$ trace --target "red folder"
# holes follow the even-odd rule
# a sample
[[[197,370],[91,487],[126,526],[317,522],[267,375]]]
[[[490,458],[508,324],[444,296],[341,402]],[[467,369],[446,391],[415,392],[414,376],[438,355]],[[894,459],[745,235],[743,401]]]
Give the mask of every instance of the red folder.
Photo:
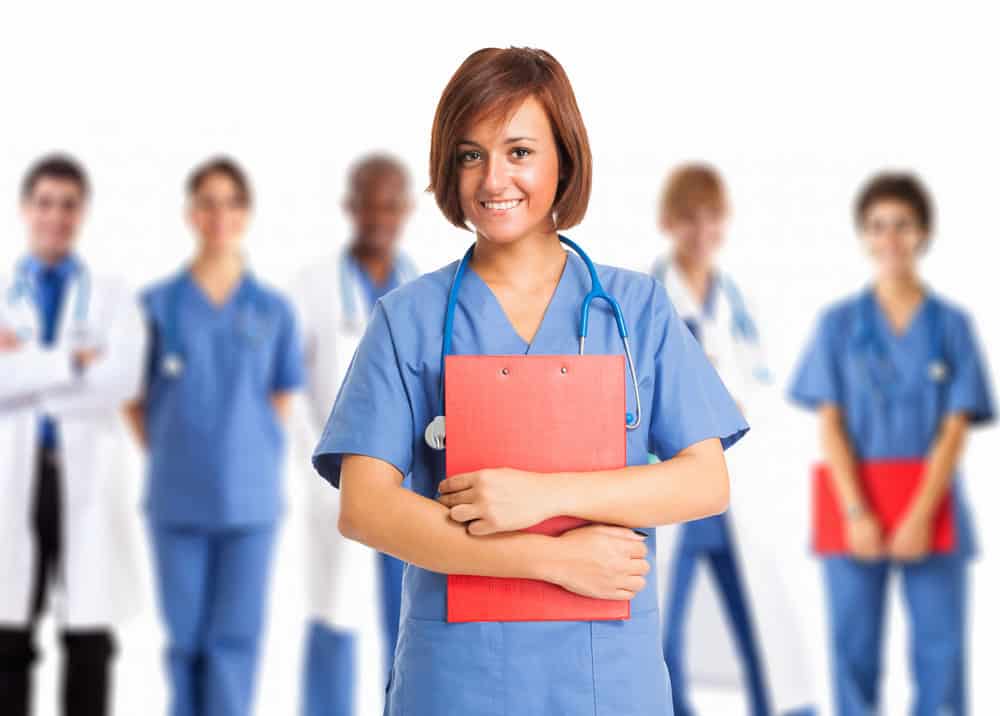
[[[876,461],[861,463],[859,470],[861,488],[870,507],[887,535],[894,531],[904,516],[923,479],[924,463],[918,460]],[[829,469],[824,463],[813,467],[813,534],[814,549],[817,553],[826,555],[845,554],[848,550],[844,517]],[[945,553],[953,551],[957,539],[952,495],[950,491],[942,500],[934,520],[930,551]]]
[[[450,476],[487,468],[508,467],[536,472],[591,471],[622,468],[626,465],[625,402],[625,367],[622,355],[548,356],[475,356],[447,356],[445,369],[446,419],[446,474]],[[447,616],[449,622],[493,621],[602,620],[628,619],[630,602],[586,598],[544,581],[461,575],[448,575]],[[556,535],[587,523],[572,517],[556,517],[529,528],[529,532]]]

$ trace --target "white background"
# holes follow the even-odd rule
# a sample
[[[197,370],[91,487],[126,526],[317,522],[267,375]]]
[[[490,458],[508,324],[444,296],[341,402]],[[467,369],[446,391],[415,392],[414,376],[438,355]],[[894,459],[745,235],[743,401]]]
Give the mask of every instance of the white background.
[[[938,237],[923,267],[931,286],[974,312],[982,344],[996,367],[1000,338],[996,283],[998,112],[996,22],[974,6],[907,4],[616,3],[585,11],[578,3],[368,3],[363,6],[229,3],[25,4],[0,10],[0,207],[0,266],[10,266],[24,245],[15,199],[22,172],[41,152],[69,149],[90,168],[96,191],[81,251],[96,268],[126,274],[139,286],[172,270],[190,253],[192,242],[182,220],[182,181],[193,164],[218,151],[230,152],[249,168],[259,198],[249,249],[256,272],[280,285],[298,268],[345,240],[347,227],[339,207],[347,164],[367,149],[389,149],[411,166],[418,190],[425,185],[430,124],[439,93],[464,56],[483,46],[529,45],[546,48],[559,58],[573,80],[596,160],[594,191],[586,221],[571,233],[600,261],[643,269],[664,244],[655,227],[655,201],[666,170],[681,159],[707,159],[721,167],[729,183],[735,209],[725,263],[756,299],[779,383],[750,413],[754,427],[740,462],[756,464],[733,479],[758,482],[780,498],[759,522],[783,560],[807,621],[817,680],[825,694],[825,646],[818,572],[805,554],[805,469],[816,454],[813,419],[785,405],[781,393],[820,307],[864,283],[869,268],[850,227],[850,207],[856,189],[871,171],[884,167],[914,168],[932,187],[940,214]],[[971,678],[975,714],[996,713],[1000,704],[995,668],[1000,630],[1000,528],[994,428],[975,433],[964,460],[984,553],[974,569]],[[293,506],[278,559],[257,713],[294,714],[303,613],[300,527],[294,497],[306,473],[290,475]],[[151,598],[142,617],[125,629],[118,677],[118,714],[164,712],[157,620]],[[427,194],[421,194],[405,246],[426,270],[458,257],[470,238],[447,225]],[[903,622],[897,612],[890,627],[888,713],[903,714],[908,693]],[[48,657],[41,681],[42,714],[53,713],[55,647],[47,630]],[[716,698],[705,713],[739,713]]]

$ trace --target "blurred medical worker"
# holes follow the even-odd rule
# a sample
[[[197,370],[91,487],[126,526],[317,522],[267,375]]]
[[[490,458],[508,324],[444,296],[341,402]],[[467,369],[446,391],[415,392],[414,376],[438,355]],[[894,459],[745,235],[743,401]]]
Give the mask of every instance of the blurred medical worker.
[[[339,493],[309,473],[306,508],[310,622],[306,644],[302,712],[307,716],[347,716],[380,708],[398,629],[403,562],[345,538],[335,528],[339,513]],[[404,165],[391,155],[373,154],[359,159],[350,170],[344,208],[351,220],[352,233],[348,244],[341,250],[309,266],[295,280],[290,290],[301,324],[306,365],[305,422],[299,431],[310,451],[314,448],[377,300],[417,274],[411,260],[396,249],[412,204],[409,175]],[[374,633],[381,629],[385,668],[363,656],[378,653],[377,644],[359,650],[359,636],[366,631]],[[380,628],[373,625],[375,613],[381,613]],[[358,697],[355,686],[362,688],[362,698]],[[370,682],[375,689],[363,688]]]
[[[919,180],[910,174],[880,173],[861,189],[854,215],[863,246],[873,260],[872,285],[824,310],[789,390],[792,400],[819,413],[822,447],[847,524],[848,555],[824,557],[836,708],[841,716],[877,713],[887,590],[890,574],[899,573],[911,631],[910,644],[915,716],[962,716],[970,712],[966,694],[968,563],[976,551],[973,528],[958,469],[969,427],[993,420],[995,411],[986,367],[968,313],[933,291],[919,275],[918,264],[929,243],[933,227],[931,198]],[[887,534],[859,486],[858,467],[867,461],[923,460],[924,477],[900,525]],[[946,493],[953,494],[953,515],[957,524],[957,544],[950,554],[930,551],[934,518]]]
[[[442,92],[431,130],[430,182],[440,209],[451,225],[474,230],[473,247],[457,249],[465,258],[411,282],[379,300],[340,391],[313,461],[322,476],[341,489],[340,529],[347,536],[406,560],[399,639],[388,691],[387,716],[436,714],[645,716],[672,713],[668,673],[661,655],[656,587],[646,581],[656,536],[635,529],[713,514],[725,508],[729,489],[724,450],[748,430],[730,396],[672,307],[661,285],[646,275],[592,263],[583,250],[558,233],[582,221],[590,196],[592,161],[586,129],[566,72],[549,52],[527,48],[487,48],[468,56]],[[611,377],[625,382],[627,398],[620,431],[629,466],[611,470],[541,474],[502,466],[445,478],[442,390],[443,355],[577,355],[581,349],[582,316],[590,291],[607,289],[588,315],[587,353],[624,355],[627,337],[633,369]],[[582,595],[630,602],[630,618],[621,620],[505,621],[456,622],[447,620],[448,574],[540,579]],[[551,537],[522,530],[559,514],[595,523]],[[648,465],[650,451],[665,461]],[[405,476],[411,475],[412,489],[402,488]]]
[[[744,686],[753,716],[778,713],[813,714],[807,650],[796,622],[792,601],[783,585],[781,575],[761,527],[769,523],[768,514],[753,510],[756,500],[739,501],[740,494],[759,493],[767,482],[748,474],[733,480],[731,509],[721,515],[658,529],[658,551],[664,583],[664,654],[672,678],[675,715],[694,714],[689,698],[689,682],[717,685],[726,681]],[[718,253],[725,240],[729,203],[723,180],[715,168],[705,164],[687,164],[672,171],[665,184],[660,201],[660,228],[670,239],[671,249],[655,263],[650,273],[664,285],[675,308],[743,410],[747,408],[755,387],[771,382],[756,319],[735,280],[717,267]],[[716,636],[728,632],[735,651]],[[736,651],[738,666],[728,656]],[[697,625],[710,626],[698,632]]]
[[[172,692],[171,716],[246,716],[250,714],[276,527],[282,512],[281,476],[285,447],[284,422],[292,392],[304,382],[301,349],[290,303],[252,274],[240,250],[251,209],[251,190],[243,170],[230,159],[218,158],[197,167],[189,177],[187,215],[198,243],[192,264],[144,293],[146,316],[152,334],[144,398],[132,409],[133,421],[148,446],[149,474],[146,507],[157,568],[161,608],[168,634],[167,663]]]
[[[129,542],[127,494],[121,406],[140,391],[146,333],[137,299],[121,281],[96,274],[75,250],[89,197],[89,182],[81,166],[68,156],[52,155],[37,161],[22,181],[21,208],[28,234],[28,249],[9,279],[0,281],[0,711],[7,716],[23,716],[31,712],[31,667],[35,658],[34,631],[47,604],[57,606],[64,654],[60,706],[67,716],[96,716],[110,713],[111,660],[115,650],[113,625],[135,608],[137,578]]]

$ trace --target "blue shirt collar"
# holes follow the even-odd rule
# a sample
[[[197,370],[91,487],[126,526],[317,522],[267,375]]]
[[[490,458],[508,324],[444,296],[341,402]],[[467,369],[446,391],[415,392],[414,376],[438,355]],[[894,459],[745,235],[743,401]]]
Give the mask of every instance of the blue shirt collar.
[[[69,254],[50,266],[34,255],[29,255],[26,259],[24,265],[25,269],[32,280],[39,278],[46,270],[53,270],[57,279],[64,281],[71,277],[78,269],[80,265],[79,260],[75,254]]]

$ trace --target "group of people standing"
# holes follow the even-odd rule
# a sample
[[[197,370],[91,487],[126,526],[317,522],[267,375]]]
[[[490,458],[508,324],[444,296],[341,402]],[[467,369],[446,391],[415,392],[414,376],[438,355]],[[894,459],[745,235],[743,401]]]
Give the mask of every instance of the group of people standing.
[[[287,292],[270,287],[250,270],[242,245],[255,199],[249,179],[235,160],[215,157],[193,169],[186,184],[186,217],[196,239],[196,253],[182,269],[135,296],[120,280],[95,273],[76,246],[91,189],[84,169],[69,156],[47,156],[28,169],[20,196],[29,247],[0,294],[0,707],[14,716],[29,714],[35,627],[54,591],[60,592],[65,714],[108,714],[115,624],[128,600],[114,526],[128,506],[116,501],[122,415],[148,458],[144,506],[164,625],[172,716],[251,714],[277,527],[284,513],[282,479],[289,430],[316,451],[306,502],[310,621],[304,633],[304,716],[352,714],[358,708],[363,624],[377,612],[385,661],[376,677],[388,714],[691,714],[690,682],[697,679],[690,614],[707,606],[702,573],[715,582],[753,716],[815,714],[815,696],[802,669],[807,651],[770,555],[753,549],[752,529],[768,517],[729,506],[724,450],[743,436],[751,385],[771,383],[757,318],[739,283],[717,265],[731,206],[721,175],[710,165],[693,163],[672,170],[663,189],[658,222],[671,246],[645,276],[603,265],[596,270],[629,321],[645,421],[628,435],[628,467],[564,482],[520,471],[444,478],[443,459],[423,441],[441,393],[441,339],[446,308],[455,307],[453,353],[575,353],[574,313],[586,292],[586,266],[561,248],[559,233],[584,219],[592,170],[585,127],[563,67],[545,51],[514,48],[474,52],[457,71],[441,96],[431,142],[431,189],[446,219],[476,234],[466,282],[453,301],[448,296],[458,263],[423,276],[397,246],[413,204],[409,173],[397,159],[376,153],[352,166],[344,205],[353,229],[345,248],[301,272]],[[871,285],[823,312],[790,386],[791,399],[819,413],[823,449],[847,523],[848,554],[823,557],[837,714],[866,714],[877,707],[887,576],[900,570],[911,622],[916,714],[966,713],[967,566],[975,550],[970,515],[956,473],[967,429],[994,418],[988,374],[967,314],[926,287],[917,266],[934,230],[931,198],[914,175],[882,172],[862,187],[853,213],[859,236],[873,266]],[[541,579],[582,595],[633,600],[627,623],[446,623],[444,615],[446,573]],[[925,478],[901,526],[886,535],[859,482],[859,465],[875,459],[924,460]],[[932,521],[946,494],[953,500],[959,542],[950,554],[930,553]],[[556,514],[601,523],[540,540],[519,530]],[[601,325],[589,337],[589,352],[618,353],[617,334]]]

